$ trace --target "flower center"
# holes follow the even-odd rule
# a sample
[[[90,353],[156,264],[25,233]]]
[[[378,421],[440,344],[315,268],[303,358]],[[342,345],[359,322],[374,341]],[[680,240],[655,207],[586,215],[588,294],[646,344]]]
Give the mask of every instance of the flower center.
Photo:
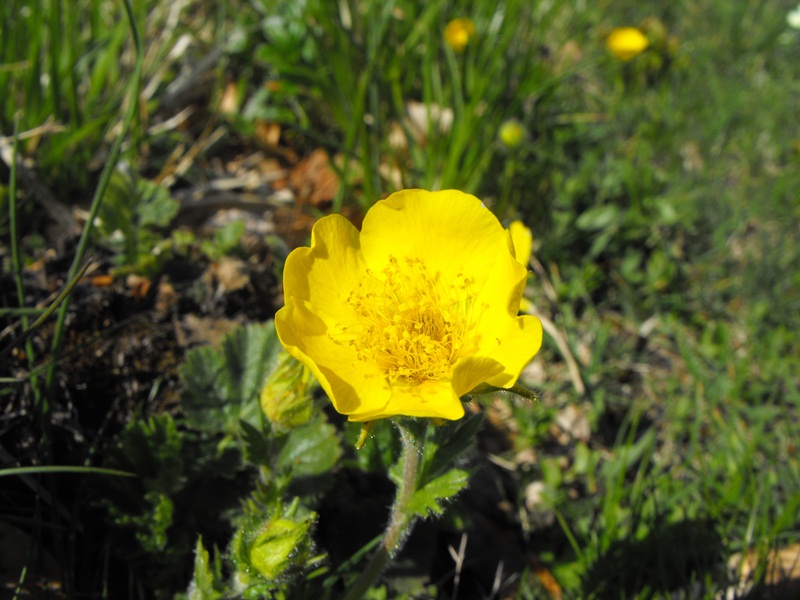
[[[357,316],[360,325],[350,329],[350,345],[355,348],[359,360],[375,363],[385,372],[389,381],[403,380],[412,383],[451,377],[454,364],[466,351],[467,334],[471,327],[471,311],[474,303],[473,280],[459,273],[453,281],[445,281],[439,271],[432,274],[420,259],[406,258],[402,262],[391,256],[381,278],[382,289],[371,286],[369,292],[362,283],[352,291],[347,300]]]

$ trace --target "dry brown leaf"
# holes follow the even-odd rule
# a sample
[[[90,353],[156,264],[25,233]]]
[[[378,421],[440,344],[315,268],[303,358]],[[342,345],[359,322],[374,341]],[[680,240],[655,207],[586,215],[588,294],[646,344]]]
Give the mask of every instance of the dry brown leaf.
[[[162,317],[168,314],[171,310],[177,306],[180,299],[179,295],[169,281],[163,280],[159,282],[157,289],[155,304],[155,309]]]
[[[534,560],[532,567],[539,580],[540,584],[546,589],[551,600],[562,600],[563,596],[563,591],[550,570],[536,560]]]
[[[571,440],[576,440],[588,442],[591,436],[591,426],[588,418],[584,411],[574,404],[568,405],[557,414],[554,423],[552,432],[561,445],[567,445]]]
[[[230,257],[222,257],[220,260],[210,265],[209,269],[209,273],[217,283],[222,292],[228,292],[240,290],[250,283],[250,274],[246,263],[242,260]]]
[[[179,341],[182,346],[204,345],[208,344],[218,348],[225,336],[229,334],[241,324],[239,322],[224,318],[206,317],[200,317],[193,314],[188,314],[184,317],[179,330]]]
[[[233,82],[228,82],[221,96],[219,104],[219,111],[224,114],[228,114],[232,115],[238,113],[240,108],[240,97],[241,95],[238,86]]]
[[[126,284],[130,291],[133,298],[140,301],[146,297],[150,289],[151,283],[148,278],[134,274],[130,274],[126,279]]]
[[[321,149],[316,149],[307,157],[301,160],[292,170],[289,177],[289,181],[296,194],[296,204],[301,205],[308,204],[316,206],[332,201],[336,195],[339,183],[337,175],[330,166],[330,159],[327,153]]]
[[[110,275],[98,275],[91,278],[91,284],[95,287],[107,287],[113,284],[114,278]]]
[[[800,597],[800,544],[792,544],[769,552],[766,556],[760,558],[767,563],[762,565],[764,575],[762,597],[772,600],[795,600]],[[760,553],[755,550],[750,550],[742,557],[742,553],[738,553],[729,558],[728,565],[731,571],[738,573],[740,588],[744,589],[752,582],[759,571],[759,563]]]
[[[262,121],[257,121],[255,124],[255,137],[260,143],[267,147],[278,147],[281,135],[281,126],[277,123],[269,123]]]

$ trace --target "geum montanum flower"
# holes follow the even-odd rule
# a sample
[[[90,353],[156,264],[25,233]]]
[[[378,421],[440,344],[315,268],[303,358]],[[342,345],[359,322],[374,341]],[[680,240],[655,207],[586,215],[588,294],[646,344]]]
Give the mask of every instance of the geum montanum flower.
[[[606,39],[606,44],[610,51],[619,59],[623,61],[628,61],[634,58],[646,50],[649,45],[649,41],[642,31],[633,27],[614,28]]]
[[[287,258],[284,274],[285,305],[274,317],[278,335],[286,350],[312,371],[338,411],[355,422],[400,415],[458,420],[465,413],[460,398],[481,384],[507,388],[514,385],[521,371],[541,346],[542,324],[533,316],[517,316],[527,271],[516,259],[511,236],[478,198],[458,191],[404,190],[376,203],[366,214],[361,232],[340,214],[320,218],[313,228],[310,247],[297,248]]]
[[[450,21],[446,26],[444,32],[444,37],[447,44],[457,53],[463,53],[470,41],[475,35],[475,27],[473,22],[468,18],[457,18]]]

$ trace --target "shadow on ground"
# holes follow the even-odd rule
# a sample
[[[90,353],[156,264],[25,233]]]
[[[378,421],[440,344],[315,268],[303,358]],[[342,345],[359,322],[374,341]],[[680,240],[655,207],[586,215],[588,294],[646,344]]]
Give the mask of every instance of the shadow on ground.
[[[720,564],[723,551],[721,539],[710,520],[686,520],[677,523],[655,527],[646,538],[639,540],[623,540],[613,543],[606,553],[602,554],[588,570],[583,581],[582,597],[604,599],[663,597],[677,590],[686,589],[704,582],[707,576],[714,576],[714,569]]]

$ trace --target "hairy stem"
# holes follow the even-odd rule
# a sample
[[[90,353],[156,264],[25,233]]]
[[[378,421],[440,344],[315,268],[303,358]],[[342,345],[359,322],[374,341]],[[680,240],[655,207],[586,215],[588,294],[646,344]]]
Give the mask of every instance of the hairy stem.
[[[391,511],[389,522],[379,546],[365,568],[347,591],[342,600],[356,600],[361,598],[377,581],[390,560],[399,550],[413,525],[414,519],[407,510],[407,506],[417,490],[420,460],[423,451],[424,433],[418,437],[403,425],[398,425],[402,442],[402,476]]]

